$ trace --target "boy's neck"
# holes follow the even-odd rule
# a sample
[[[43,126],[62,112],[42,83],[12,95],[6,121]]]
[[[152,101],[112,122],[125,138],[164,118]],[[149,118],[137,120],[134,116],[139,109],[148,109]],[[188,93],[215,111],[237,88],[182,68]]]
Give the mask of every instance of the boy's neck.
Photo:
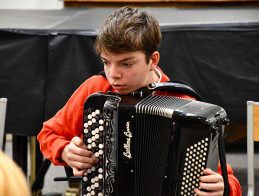
[[[159,81],[159,77],[156,71],[157,70],[153,70],[150,74],[151,74],[150,77],[149,82],[148,80],[148,84],[153,83],[158,83]]]
[[[156,76],[156,80],[155,83],[160,83],[162,76],[161,72],[156,68],[155,68],[154,72]]]

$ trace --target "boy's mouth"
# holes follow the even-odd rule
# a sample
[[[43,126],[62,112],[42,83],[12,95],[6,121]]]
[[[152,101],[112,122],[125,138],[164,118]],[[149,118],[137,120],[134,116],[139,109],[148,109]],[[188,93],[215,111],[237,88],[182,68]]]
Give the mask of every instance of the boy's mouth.
[[[120,90],[125,88],[125,85],[122,85],[114,84],[112,85],[115,90]]]

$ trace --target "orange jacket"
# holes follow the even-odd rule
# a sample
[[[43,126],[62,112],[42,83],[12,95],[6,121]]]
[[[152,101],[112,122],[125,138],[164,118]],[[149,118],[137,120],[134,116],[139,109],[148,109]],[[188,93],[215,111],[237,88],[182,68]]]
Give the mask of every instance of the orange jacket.
[[[92,94],[98,92],[106,92],[110,91],[115,93],[115,91],[104,77],[100,75],[92,77],[88,79],[76,90],[63,108],[57,112],[55,116],[49,120],[43,123],[43,127],[37,138],[40,144],[41,151],[46,158],[51,160],[54,165],[67,165],[61,158],[61,153],[65,146],[70,143],[73,137],[78,136],[82,139],[83,137],[83,111],[84,103],[87,97]],[[157,67],[161,73],[161,82],[169,81],[169,78]],[[171,95],[184,98],[194,99],[188,96],[176,93],[169,93]],[[238,182],[233,184],[231,180],[229,185],[234,187],[230,190],[239,190],[238,185],[240,186]],[[230,178],[232,178],[233,175],[231,174]],[[233,173],[232,168],[230,171]],[[233,195],[239,195],[238,193]]]
[[[228,180],[229,182],[230,194],[228,195],[233,196],[241,196],[242,194],[242,190],[239,182],[235,176],[233,175],[233,171],[231,166],[228,163],[227,166]],[[217,172],[222,175],[221,171],[221,167],[219,163],[218,170]]]

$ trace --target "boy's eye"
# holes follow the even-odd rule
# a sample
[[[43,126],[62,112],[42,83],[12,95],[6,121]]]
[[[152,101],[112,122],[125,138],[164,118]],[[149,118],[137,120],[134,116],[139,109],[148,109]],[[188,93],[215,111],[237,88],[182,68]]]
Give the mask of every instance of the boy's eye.
[[[132,65],[131,63],[123,63],[124,66],[128,67]]]
[[[105,61],[104,62],[103,60],[103,64],[106,65],[109,63]]]

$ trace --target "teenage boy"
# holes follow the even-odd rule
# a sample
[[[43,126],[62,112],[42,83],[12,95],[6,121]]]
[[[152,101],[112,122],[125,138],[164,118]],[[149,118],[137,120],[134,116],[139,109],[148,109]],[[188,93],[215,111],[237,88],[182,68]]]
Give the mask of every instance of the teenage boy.
[[[152,13],[146,12],[140,12],[137,8],[123,7],[116,11],[107,18],[96,40],[95,47],[103,62],[106,78],[100,75],[93,76],[84,82],[74,93],[63,108],[52,118],[44,123],[41,131],[38,136],[42,153],[46,158],[51,160],[54,165],[69,165],[73,170],[74,175],[78,176],[82,175],[86,172],[86,168],[90,168],[98,162],[98,159],[93,157],[93,153],[87,150],[87,145],[82,141],[83,119],[83,109],[84,103],[87,97],[92,94],[100,91],[105,92],[109,91],[123,95],[131,93],[142,87],[144,87],[151,83],[157,83],[169,81],[169,79],[160,69],[157,65],[160,57],[158,51],[161,40],[161,34],[158,22]],[[223,179],[221,175],[210,169],[204,169],[204,176],[200,177],[200,187],[210,192],[206,192],[195,188],[196,195],[223,195],[224,187]],[[241,189],[238,181],[233,175],[232,168],[228,164],[229,180],[231,195],[241,195]],[[178,97],[194,99],[186,95],[175,93],[171,94]]]

